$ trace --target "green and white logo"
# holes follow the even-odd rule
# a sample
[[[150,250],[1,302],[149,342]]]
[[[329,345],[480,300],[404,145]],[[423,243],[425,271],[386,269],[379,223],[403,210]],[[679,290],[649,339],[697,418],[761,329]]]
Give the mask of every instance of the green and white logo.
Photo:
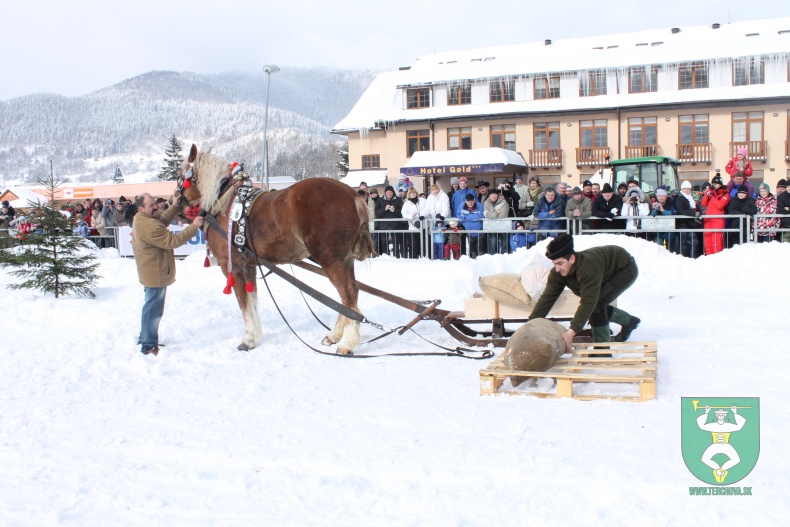
[[[686,465],[693,475],[705,483],[720,486],[733,484],[745,478],[755,466],[759,455],[759,398],[754,397],[714,398],[685,398],[681,399],[681,418],[682,454]]]

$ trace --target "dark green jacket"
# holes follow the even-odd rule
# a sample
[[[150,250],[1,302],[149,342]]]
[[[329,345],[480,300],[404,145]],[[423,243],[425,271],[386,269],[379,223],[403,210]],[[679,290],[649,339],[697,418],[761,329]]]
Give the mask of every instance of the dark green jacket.
[[[545,318],[566,286],[575,294],[580,297],[580,304],[570,324],[570,328],[577,333],[582,329],[592,315],[600,294],[602,284],[627,265],[631,255],[623,248],[616,246],[602,246],[581,251],[576,253],[576,260],[567,277],[563,277],[554,268],[550,271],[547,281],[547,285],[528,319]]]

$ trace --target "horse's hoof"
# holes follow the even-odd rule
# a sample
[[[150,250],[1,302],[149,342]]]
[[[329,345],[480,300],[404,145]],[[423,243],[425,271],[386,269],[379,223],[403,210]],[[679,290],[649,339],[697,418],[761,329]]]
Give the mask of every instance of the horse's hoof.
[[[327,336],[321,341],[321,344],[325,346],[331,346],[335,344],[336,342],[332,340]]]
[[[351,355],[353,354],[353,350],[348,348],[338,348],[337,353],[339,355]]]
[[[243,342],[237,347],[237,350],[242,351],[248,351],[254,348],[252,347],[254,346],[249,346],[249,345]]]

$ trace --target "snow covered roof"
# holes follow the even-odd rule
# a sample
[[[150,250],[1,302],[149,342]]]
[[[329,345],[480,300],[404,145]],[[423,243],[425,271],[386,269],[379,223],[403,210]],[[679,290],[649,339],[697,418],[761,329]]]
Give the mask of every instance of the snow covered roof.
[[[335,126],[334,131],[339,132],[374,128],[382,124],[463,116],[539,112],[594,108],[611,108],[673,102],[787,96],[787,83],[745,86],[736,88],[662,91],[640,94],[620,94],[592,97],[521,101],[504,103],[451,106],[436,106],[420,109],[405,109],[400,88],[437,85],[461,81],[511,77],[527,77],[546,74],[575,74],[580,71],[606,69],[621,69],[642,65],[671,65],[699,61],[731,60],[735,58],[765,56],[786,61],[790,54],[790,17],[723,24],[715,30],[710,26],[692,26],[553,41],[548,45],[543,41],[514,45],[444,52],[422,56],[408,69],[383,73],[377,76],[349,114]]]
[[[29,188],[19,187],[10,187],[0,194],[3,200],[8,200],[10,205],[16,209],[31,207],[30,202],[34,203],[38,202],[45,204],[49,202],[49,200],[45,195],[35,192]]]
[[[361,183],[364,182],[370,187],[384,185],[387,177],[387,169],[365,169],[363,170],[349,170],[346,176],[340,179],[340,181],[354,188],[358,188]]]
[[[517,153],[509,150],[498,148],[481,148],[479,149],[443,151],[421,151],[415,152],[410,160],[400,169],[400,173],[410,176],[451,174],[486,173],[519,172],[526,172],[527,165],[524,159]]]

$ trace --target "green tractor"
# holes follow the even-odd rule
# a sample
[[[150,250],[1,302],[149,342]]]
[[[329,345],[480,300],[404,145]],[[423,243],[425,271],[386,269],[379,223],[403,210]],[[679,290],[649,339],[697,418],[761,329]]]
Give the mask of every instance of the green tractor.
[[[616,160],[612,161],[604,168],[598,171],[590,180],[601,185],[608,182],[615,191],[620,183],[626,183],[631,180],[635,180],[646,195],[654,199],[656,187],[663,186],[671,197],[677,195],[680,186],[678,168],[683,162],[667,156],[652,156],[646,157]]]

